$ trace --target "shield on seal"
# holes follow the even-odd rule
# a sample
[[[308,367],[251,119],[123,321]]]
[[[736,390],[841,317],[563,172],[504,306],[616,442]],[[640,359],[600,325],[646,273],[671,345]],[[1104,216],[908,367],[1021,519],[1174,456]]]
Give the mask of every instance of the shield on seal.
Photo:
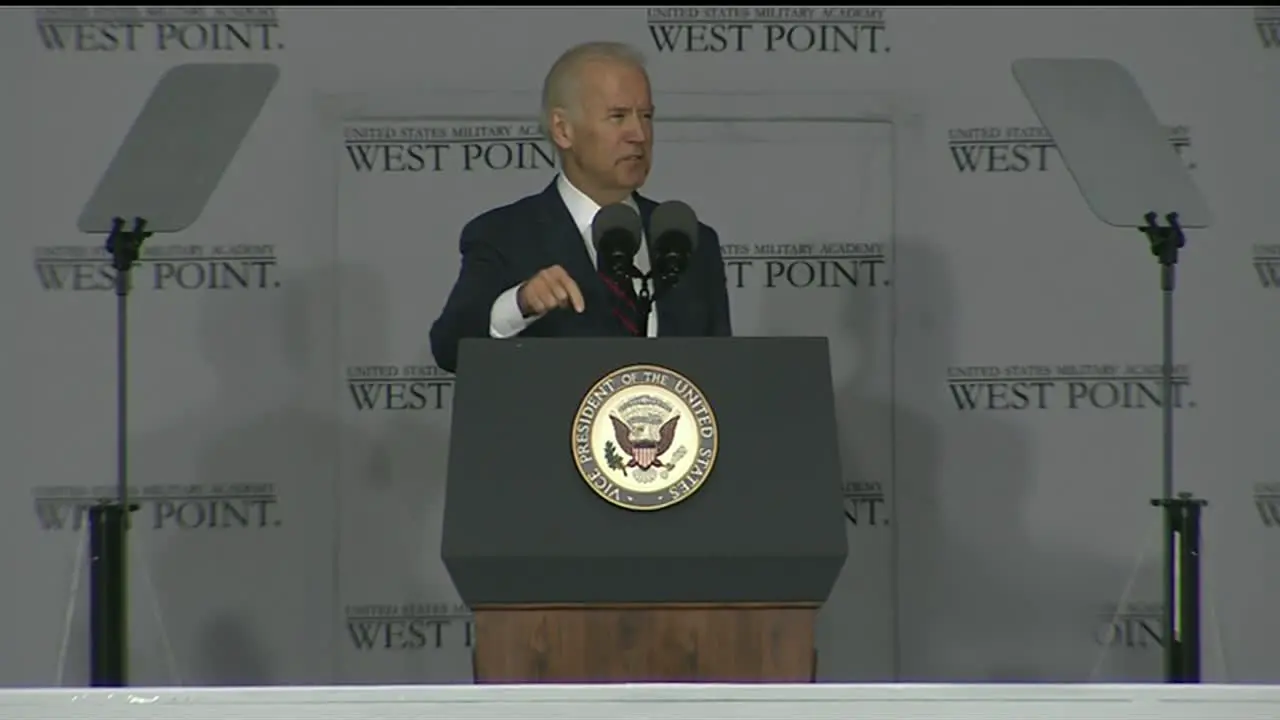
[[[633,457],[637,466],[643,470],[647,469],[652,466],[657,456],[657,447],[635,447]]]

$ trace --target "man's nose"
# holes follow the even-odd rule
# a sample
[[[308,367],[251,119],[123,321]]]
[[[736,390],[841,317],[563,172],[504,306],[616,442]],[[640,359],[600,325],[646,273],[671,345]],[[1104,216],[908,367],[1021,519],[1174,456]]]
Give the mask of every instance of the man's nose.
[[[647,140],[649,132],[648,123],[637,114],[633,114],[628,119],[624,126],[624,139],[629,142],[638,143],[643,143]]]

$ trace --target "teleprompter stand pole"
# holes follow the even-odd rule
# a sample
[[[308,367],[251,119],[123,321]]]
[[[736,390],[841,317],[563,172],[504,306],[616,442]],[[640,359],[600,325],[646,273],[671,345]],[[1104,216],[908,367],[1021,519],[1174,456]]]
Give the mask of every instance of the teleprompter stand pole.
[[[1162,507],[1164,511],[1166,574],[1172,580],[1166,588],[1165,600],[1166,604],[1164,635],[1165,676],[1168,683],[1199,683],[1201,679],[1201,622],[1200,572],[1201,512],[1207,501],[1194,498],[1191,493],[1181,492],[1177,498],[1152,500],[1152,505]]]
[[[130,501],[128,487],[128,430],[127,301],[132,286],[131,271],[139,259],[142,244],[152,234],[145,231],[146,219],[135,218],[132,230],[126,230],[124,219],[116,217],[106,241],[106,250],[111,255],[115,276],[114,286],[117,303],[117,442],[116,497],[103,499],[89,510],[90,575],[90,682],[94,687],[121,687],[127,685],[127,548],[126,535],[129,525],[129,514],[139,507]]]
[[[127,524],[120,506],[114,499],[104,499],[88,510],[88,521],[90,552],[90,684],[95,687],[123,687],[126,682],[126,645],[124,575],[124,529]]]
[[[1174,325],[1173,300],[1179,251],[1186,243],[1177,213],[1166,214],[1167,225],[1161,226],[1156,212],[1149,212],[1144,216],[1146,224],[1138,228],[1148,237],[1152,253],[1160,264],[1163,325],[1162,332],[1161,405],[1163,422],[1162,443],[1162,475],[1161,498],[1151,500],[1152,505],[1164,508],[1164,619],[1163,626],[1165,678],[1168,683],[1200,683],[1200,511],[1207,503],[1187,493],[1174,494],[1174,413],[1175,409],[1173,331]]]

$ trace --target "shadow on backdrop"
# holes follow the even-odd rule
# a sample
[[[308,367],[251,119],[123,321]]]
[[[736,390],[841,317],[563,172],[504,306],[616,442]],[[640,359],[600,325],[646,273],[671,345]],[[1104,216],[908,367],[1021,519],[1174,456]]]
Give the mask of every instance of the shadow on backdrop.
[[[762,336],[827,336],[829,344],[843,473],[849,556],[816,623],[819,682],[887,682],[893,679],[891,511],[887,503],[891,477],[890,335],[891,287],[838,287],[791,289],[791,297],[760,304]]]
[[[212,293],[202,302],[198,328],[203,354],[215,378],[213,403],[163,431],[135,439],[134,486],[166,485],[165,500],[145,503],[134,534],[135,557],[147,563],[161,614],[157,617],[146,580],[134,572],[132,681],[139,684],[261,685],[326,683],[333,681],[338,623],[333,566],[336,537],[335,480],[340,440],[347,447],[362,445],[359,427],[343,424],[335,406],[338,376],[333,354],[333,297],[342,271],[330,267],[283,277],[275,298],[262,293]]]
[[[1037,539],[1026,510],[1038,479],[1027,432],[1017,424],[1030,416],[959,410],[946,384],[948,366],[992,362],[972,345],[962,355],[955,332],[956,289],[943,254],[925,243],[900,240],[895,248],[897,295],[897,331],[894,423],[896,526],[900,681],[913,682],[1086,682],[1099,659],[1100,607],[1119,599],[1129,568],[1114,567],[1108,560],[1050,546]],[[1116,670],[1114,656],[1107,665]]]
[[[340,642],[339,683],[471,682],[467,621],[454,612],[455,592],[439,557],[449,420],[452,408],[452,386],[416,385],[405,377],[432,364],[427,336],[429,316],[417,308],[393,308],[385,279],[376,268],[348,266],[341,272],[339,354],[343,374],[342,403],[344,416],[357,423],[370,443],[356,448],[344,440],[340,489],[339,604],[345,620]],[[395,367],[400,375],[390,384],[371,383],[367,377],[348,382],[352,370],[370,366]],[[369,605],[397,609],[389,624],[366,617]],[[418,318],[418,324],[392,323],[395,317]],[[407,336],[392,338],[392,329]]]

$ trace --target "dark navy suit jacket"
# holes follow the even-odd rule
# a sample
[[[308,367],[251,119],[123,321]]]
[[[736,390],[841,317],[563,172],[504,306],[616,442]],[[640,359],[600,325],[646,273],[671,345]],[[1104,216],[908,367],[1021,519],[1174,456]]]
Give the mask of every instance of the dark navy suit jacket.
[[[610,310],[609,291],[597,273],[579,230],[553,182],[542,192],[478,215],[463,228],[460,241],[461,269],[445,305],[429,332],[435,364],[447,371],[456,372],[458,345],[463,338],[489,336],[492,303],[505,291],[529,279],[540,270],[558,264],[568,272],[583,292],[586,310],[579,314],[570,309],[555,310],[533,323],[521,333],[521,337],[624,336],[629,334]],[[726,278],[717,233],[709,226],[700,223],[698,243],[687,270],[676,286],[659,297],[655,305],[659,336],[730,336],[731,328]],[[657,202],[635,195],[645,229]]]

